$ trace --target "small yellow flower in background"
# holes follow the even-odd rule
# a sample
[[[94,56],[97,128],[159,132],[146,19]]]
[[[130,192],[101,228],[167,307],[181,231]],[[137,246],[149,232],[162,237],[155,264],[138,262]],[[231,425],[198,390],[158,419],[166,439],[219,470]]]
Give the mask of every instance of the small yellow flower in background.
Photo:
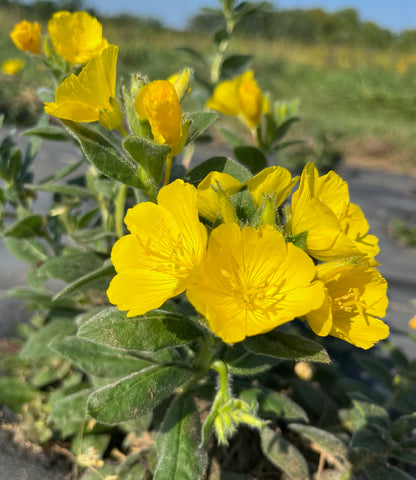
[[[117,274],[111,282],[107,293],[109,300],[121,310],[128,310],[127,317],[138,315],[159,307],[168,299],[186,290],[195,279],[196,270],[206,249],[207,235],[205,227],[199,220],[196,202],[197,194],[195,187],[179,179],[161,189],[157,197],[158,203],[146,202],[138,204],[127,212],[125,222],[131,234],[122,237],[114,245],[111,256]]]
[[[225,173],[213,171],[208,174],[198,185],[197,190],[198,191],[197,202],[199,213],[203,217],[211,222],[215,222],[219,215],[220,211],[220,198],[216,191],[219,187],[226,196],[231,196],[239,191],[243,186],[243,184],[231,175]]]
[[[310,257],[302,250],[290,243],[286,243],[282,233],[267,225],[257,229],[246,227],[242,229],[234,222],[221,225],[213,230],[209,239],[207,251],[201,262],[196,283],[188,288],[186,294],[193,306],[207,319],[210,329],[225,342],[230,343],[242,341],[245,337],[265,333],[295,318],[321,306],[324,296],[323,283],[313,282],[316,272],[314,264]]]
[[[15,75],[24,67],[25,63],[23,60],[19,59],[15,58],[17,59],[10,59],[6,60],[2,63],[1,70],[3,74],[8,75]]]
[[[387,294],[387,282],[377,270],[366,265],[349,264],[335,261],[322,264],[317,266],[317,278],[325,284],[326,293],[324,302],[320,308],[307,314],[306,319],[314,332],[318,335],[323,336],[330,335],[341,339],[358,347],[365,349],[371,348],[376,342],[387,337],[389,333],[389,327],[378,318],[384,317],[388,303]]]
[[[100,22],[85,11],[81,11],[73,13],[66,11],[61,11],[54,14],[48,23],[48,33],[56,53],[70,63],[75,64],[85,63],[100,53],[108,44],[107,40],[102,37],[102,26]]]
[[[99,121],[108,129],[118,128],[121,124],[122,116],[120,109],[115,99],[116,71],[118,47],[114,45],[110,45],[86,64],[79,75],[72,74],[59,85],[55,93],[55,102],[45,103],[45,112],[56,117],[77,122],[90,122]]]
[[[268,196],[272,199],[275,208],[279,207],[286,199],[290,195],[291,190],[298,180],[299,177],[292,178],[290,172],[285,168],[278,166],[273,166],[264,169],[245,183],[252,197],[256,208],[259,208],[262,204],[264,200],[264,195]]]
[[[181,135],[182,114],[177,92],[173,84],[166,80],[156,80],[145,85],[139,92],[135,102],[135,108],[138,115],[148,121],[155,141],[160,144],[166,144],[174,148],[179,142]]]
[[[336,173],[332,171],[325,175],[319,177],[316,167],[311,163],[307,163],[302,173],[298,190],[292,195],[292,234],[296,235],[308,231],[305,248],[312,257],[323,261],[332,260],[338,257],[351,257],[355,256],[366,257],[368,262],[374,264],[373,257],[379,252],[378,240],[375,236],[367,234],[369,226],[361,209],[356,205],[350,203],[349,198],[348,185]]]
[[[254,72],[250,70],[240,76],[230,80],[225,80],[219,83],[215,88],[213,96],[207,101],[206,106],[221,113],[232,116],[239,116],[251,128],[256,128],[260,122],[263,105],[267,105],[267,102],[264,102],[264,97],[254,78]]]
[[[40,53],[41,49],[41,28],[38,22],[31,23],[25,20],[24,20],[15,25],[14,30],[10,33],[10,37],[17,48],[23,51],[27,51],[36,54]]]
[[[409,320],[408,325],[410,329],[415,330],[416,330],[416,315],[414,316]]]

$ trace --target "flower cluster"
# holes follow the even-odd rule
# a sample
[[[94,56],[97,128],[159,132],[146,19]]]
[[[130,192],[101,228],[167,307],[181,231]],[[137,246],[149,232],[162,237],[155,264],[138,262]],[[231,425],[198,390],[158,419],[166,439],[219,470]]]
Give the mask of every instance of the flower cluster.
[[[108,289],[108,298],[129,316],[138,315],[159,307],[167,300],[184,291],[192,305],[207,321],[210,329],[226,343],[237,343],[247,337],[267,332],[298,317],[305,318],[315,333],[322,336],[332,335],[362,348],[368,348],[388,335],[389,329],[378,317],[384,316],[387,305],[386,282],[374,268],[375,239],[367,234],[368,226],[361,211],[354,215],[347,212],[357,212],[358,207],[349,203],[347,186],[335,172],[320,177],[312,164],[308,164],[302,174],[299,188],[293,195],[291,208],[286,209],[286,219],[282,218],[280,207],[298,180],[282,167],[269,167],[243,184],[226,173],[212,172],[196,187],[179,180],[161,188],[157,204],[145,202],[129,210],[125,219],[130,233],[117,241],[112,252],[112,260],[117,272]],[[248,223],[239,219],[233,204],[233,196],[242,191],[249,192],[256,212]],[[326,215],[299,205],[300,199],[306,204],[319,205]],[[334,186],[344,186],[344,197]]]
[[[150,81],[140,76],[133,77],[131,91],[124,90],[122,104],[116,100],[116,72],[118,48],[103,38],[101,24],[86,12],[57,12],[48,23],[48,36],[54,52],[45,47],[47,57],[58,56],[65,66],[60,84],[56,88],[54,101],[45,103],[46,113],[64,120],[83,123],[98,122],[108,130],[116,129],[126,138],[122,145],[129,154],[126,161],[137,160],[142,185],[149,186],[145,193],[153,201],[165,167],[165,181],[157,196],[157,202],[143,202],[128,210],[125,221],[130,234],[121,237],[113,247],[111,257],[117,273],[107,290],[109,300],[130,317],[158,308],[168,300],[184,292],[211,331],[227,343],[241,342],[247,337],[265,333],[297,318],[305,319],[318,336],[332,335],[362,348],[368,348],[388,335],[388,327],[379,318],[384,316],[387,307],[386,282],[376,269],[377,237],[368,234],[369,226],[361,209],[350,202],[347,184],[333,171],[321,177],[312,163],[306,165],[299,179],[280,166],[267,167],[244,182],[225,172],[211,171],[196,185],[178,179],[169,184],[172,158],[183,149],[188,139],[191,121],[182,111],[181,101],[190,90],[191,71],[187,69],[166,79]],[[222,113],[239,117],[269,151],[276,147],[274,139],[262,138],[260,124],[265,122],[267,131],[278,131],[278,120],[286,117],[286,111],[271,114],[267,98],[258,87],[252,70],[218,84],[205,106]],[[19,49],[39,54],[41,49],[40,26],[23,21],[16,26],[10,36]],[[153,157],[143,160],[144,152],[152,152]],[[298,180],[300,185],[287,203]],[[122,230],[120,214],[119,237]]]

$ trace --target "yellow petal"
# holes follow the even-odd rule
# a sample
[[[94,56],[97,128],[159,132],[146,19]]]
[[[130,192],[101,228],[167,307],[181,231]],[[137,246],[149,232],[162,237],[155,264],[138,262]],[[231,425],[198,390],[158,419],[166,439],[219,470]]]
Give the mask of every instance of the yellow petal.
[[[102,36],[102,26],[100,22],[85,11],[81,11],[73,13],[66,11],[61,11],[54,14],[48,23],[48,33],[56,53],[70,63],[73,64],[85,63],[98,54],[107,46],[107,42]]]
[[[41,28],[38,22],[31,23],[25,20],[24,20],[15,25],[15,26],[10,34],[10,37],[17,48],[23,51],[28,51],[35,54],[39,54],[41,50]]]
[[[256,208],[259,208],[263,204],[264,195],[269,195],[273,200],[275,208],[279,207],[286,199],[290,194],[291,190],[298,180],[298,176],[292,179],[291,174],[287,169],[278,166],[275,166],[264,169],[248,181],[246,183],[248,189],[253,199]]]
[[[287,245],[281,233],[269,226],[263,226],[256,230],[248,226],[242,230],[234,223],[220,225],[210,235],[207,253],[201,263],[197,282],[187,290],[187,295],[194,307],[205,316],[212,331],[228,343],[238,342],[249,336],[266,332],[314,308],[318,308],[323,300],[323,287],[320,282],[310,283],[315,274],[315,267],[308,255],[293,245]]]
[[[199,214],[204,218],[212,222],[216,220],[220,211],[220,199],[214,189],[219,186],[226,195],[231,196],[239,191],[242,187],[241,182],[233,177],[234,176],[224,173],[223,172],[210,172],[198,185],[197,190],[197,202]]]
[[[206,106],[211,109],[227,115],[234,116],[238,115],[240,112],[240,106],[238,96],[238,90],[237,92],[239,78],[231,80],[225,80],[221,82],[215,87],[213,96],[206,102]]]

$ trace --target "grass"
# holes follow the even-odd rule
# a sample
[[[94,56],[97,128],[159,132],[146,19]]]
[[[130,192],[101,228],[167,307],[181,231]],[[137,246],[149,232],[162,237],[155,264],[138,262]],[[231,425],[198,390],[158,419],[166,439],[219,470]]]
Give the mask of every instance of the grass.
[[[337,139],[337,148],[341,150],[347,161],[360,162],[369,167],[389,168],[403,173],[414,173],[415,167],[414,143],[415,89],[414,52],[402,53],[393,50],[385,51],[374,49],[319,44],[313,45],[303,45],[283,40],[268,42],[257,38],[252,40],[237,38],[232,41],[229,53],[250,54],[254,55],[253,66],[261,88],[270,93],[271,98],[283,100],[299,99],[302,120],[293,129],[293,136],[313,138],[322,134]],[[172,73],[190,64],[189,59],[177,51],[175,47],[190,46],[207,54],[212,53],[211,37],[193,33],[168,31],[154,26],[138,29],[132,21],[122,26],[107,18],[103,23],[104,32],[110,42],[118,44],[120,48],[118,68],[120,77],[126,78],[130,72],[145,73],[150,79],[165,78]],[[0,96],[1,107],[12,112],[15,105],[21,103],[22,90],[30,98],[31,78],[39,74],[32,64],[17,83],[1,77],[0,85],[3,92]],[[0,35],[0,62],[12,56],[22,57],[22,53],[16,51],[7,35],[17,19],[2,13],[4,27]],[[207,97],[207,93],[195,85],[193,106],[200,109]],[[21,115],[9,115],[12,121],[21,121]],[[19,85],[20,92],[16,91],[15,85]],[[25,88],[23,80],[27,81]]]

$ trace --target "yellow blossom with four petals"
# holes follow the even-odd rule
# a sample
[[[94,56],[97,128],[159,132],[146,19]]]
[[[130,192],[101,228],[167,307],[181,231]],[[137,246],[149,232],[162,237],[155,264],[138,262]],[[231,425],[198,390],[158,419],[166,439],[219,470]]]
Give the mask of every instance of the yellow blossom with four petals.
[[[304,251],[290,243],[286,243],[282,233],[267,225],[255,229],[247,226],[242,229],[235,223],[227,223],[215,228],[210,235],[207,251],[199,267],[196,283],[190,286],[187,291],[187,296],[194,307],[207,319],[210,329],[226,343],[241,342],[245,337],[264,333],[314,309],[319,308],[324,298],[323,283],[313,281],[316,273],[313,261]]]
[[[41,50],[41,28],[38,22],[34,22],[32,23],[24,20],[16,24],[10,35],[10,37],[17,48],[23,51],[27,51],[35,54],[39,54]]]
[[[195,280],[195,274],[206,248],[207,234],[205,227],[199,220],[196,202],[197,193],[195,187],[180,180],[176,180],[160,190],[157,198],[158,204],[147,202],[141,203],[128,210],[125,220],[127,227],[131,233],[119,239],[113,247],[111,257],[117,274],[111,282],[107,293],[109,300],[121,310],[128,310],[127,316],[139,315],[159,307],[168,299],[186,290]]]
[[[306,315],[306,319],[314,332],[318,335],[323,336],[330,335],[341,339],[363,349],[367,349],[371,347],[378,341],[387,337],[389,333],[389,327],[379,319],[385,315],[388,302],[386,293],[387,289],[387,282],[378,271],[367,265],[363,265],[334,261],[326,263],[317,266],[317,278],[325,283],[325,298],[322,306],[318,309],[310,312]]]
[[[297,235],[307,231],[305,250],[313,257],[322,261],[332,260],[341,257],[365,257],[369,263],[374,263],[373,257],[379,252],[377,237],[368,234],[369,226],[362,211],[359,206],[350,203],[347,184],[335,172],[331,171],[327,174],[319,177],[316,167],[312,163],[308,163],[303,169],[298,190],[292,194],[292,234]]]
[[[118,47],[114,45],[110,45],[97,56],[91,59],[84,67],[79,75],[72,74],[59,85],[55,93],[55,102],[45,103],[45,112],[53,116],[63,119],[71,120],[75,122],[90,122],[99,121],[105,127],[109,129],[119,128],[122,121],[122,115],[119,107],[115,99],[116,70]]]
[[[91,16],[88,12],[80,11],[73,13],[66,11],[59,11],[54,14],[48,23],[48,33],[56,53],[71,64],[78,64],[85,63],[100,53],[108,44],[107,40],[102,36],[102,25],[96,18]]]
[[[221,113],[232,116],[238,116],[251,128],[255,128],[259,125],[264,104],[265,104],[265,99],[254,78],[254,72],[250,70],[235,78],[222,81],[215,87],[213,95],[207,102],[206,106]]]

